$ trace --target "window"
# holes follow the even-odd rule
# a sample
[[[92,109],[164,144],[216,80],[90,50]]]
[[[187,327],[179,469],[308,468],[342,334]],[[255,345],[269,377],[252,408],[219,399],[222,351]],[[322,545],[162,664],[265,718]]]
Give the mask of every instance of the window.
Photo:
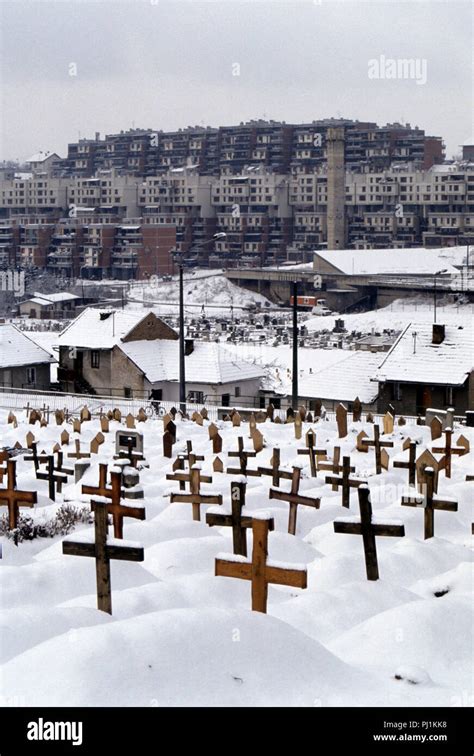
[[[391,384],[391,399],[393,400],[400,401],[402,397],[402,394],[400,384],[395,382],[396,383]]]
[[[27,383],[31,385],[36,383],[36,368],[34,367],[29,367],[26,369]]]
[[[201,391],[190,391],[189,394],[189,401],[192,403],[199,404],[203,404],[204,402],[204,393]]]
[[[445,389],[445,404],[449,406],[453,405],[453,387],[448,385]]]
[[[240,397],[241,395],[241,391],[240,386],[236,386],[234,390],[235,397]]]
[[[132,396],[132,389],[129,387],[124,387],[124,397],[127,398],[131,398]]]
[[[100,367],[100,352],[96,350],[92,350],[91,353],[91,367],[97,369]]]

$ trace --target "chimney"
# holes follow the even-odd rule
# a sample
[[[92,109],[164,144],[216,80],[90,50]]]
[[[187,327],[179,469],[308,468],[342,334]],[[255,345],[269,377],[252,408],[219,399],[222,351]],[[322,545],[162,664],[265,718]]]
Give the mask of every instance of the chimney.
[[[432,344],[440,345],[444,341],[445,337],[445,324],[433,324],[432,337]]]
[[[192,339],[185,339],[185,356],[188,356],[193,353],[194,349],[194,340]]]

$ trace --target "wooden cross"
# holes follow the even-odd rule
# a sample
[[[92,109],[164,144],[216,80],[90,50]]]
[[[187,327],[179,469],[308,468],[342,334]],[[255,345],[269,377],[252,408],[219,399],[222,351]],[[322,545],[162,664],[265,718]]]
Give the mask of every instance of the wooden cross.
[[[403,496],[400,503],[405,506],[420,507],[424,507],[424,540],[434,537],[434,510],[453,511],[458,511],[458,503],[452,499],[443,500],[434,496],[434,469],[429,467],[424,470],[425,475],[424,494],[412,496]]]
[[[367,486],[361,486],[358,491],[360,514],[360,522],[349,521],[345,518],[337,519],[334,522],[334,533],[341,533],[362,535],[364,548],[367,580],[378,580],[379,576],[376,545],[376,536],[404,537],[405,533],[403,524],[393,524],[373,523],[372,509],[369,490]]]
[[[306,435],[306,449],[298,449],[297,452],[300,455],[308,455],[310,463],[311,477],[317,477],[317,456],[320,455],[322,456],[327,454],[327,449],[319,449],[315,448],[316,440],[316,435],[313,430],[309,430]]]
[[[24,457],[25,461],[34,461],[34,466],[36,473],[39,469],[40,463],[47,463],[49,455],[43,453],[40,455],[38,455],[37,446],[37,442],[32,442],[30,447],[32,454]]]
[[[82,485],[82,493],[87,495],[107,497],[110,493],[111,489],[107,488],[107,475],[108,465],[105,463],[99,463],[99,482],[98,486]]]
[[[94,557],[96,561],[97,605],[99,610],[112,614],[110,566],[110,560],[114,559],[143,562],[144,558],[144,551],[143,547],[114,544],[110,546],[107,542],[108,520],[107,504],[95,503],[95,522],[94,527],[95,539],[93,543],[78,541],[72,541],[67,539],[63,541],[63,554],[68,555]]]
[[[340,464],[340,447],[336,446],[333,451],[333,456],[332,461],[323,461],[319,463],[319,470],[327,470],[336,474],[342,473],[342,464]],[[337,492],[338,488],[338,482],[332,484],[332,490]],[[349,469],[350,472],[354,472],[356,468],[351,466]]]
[[[267,561],[268,551],[268,531],[274,529],[274,518],[258,518],[254,516],[252,523],[253,541],[252,560],[248,561],[245,557],[238,557],[234,556],[233,560],[226,559],[224,555],[215,559],[215,575],[220,576],[238,578],[251,581],[252,600],[252,610],[267,613],[268,583],[297,587],[303,589],[307,587],[307,570],[299,568],[292,569],[275,564],[269,565]]]
[[[382,448],[390,448],[394,446],[393,442],[384,441],[386,442],[380,441],[380,429],[378,425],[374,425],[374,439],[372,440],[367,439],[363,438],[360,443],[365,447],[374,447],[375,452],[376,470],[376,474],[381,474],[382,470],[381,451]]]
[[[190,484],[190,494],[176,493],[172,493],[170,499],[171,503],[179,502],[192,504],[193,520],[200,521],[200,508],[201,504],[222,504],[222,495],[203,495],[200,491],[201,476],[199,467],[195,466],[191,469]]]
[[[80,441],[79,439],[75,439],[75,447],[76,451],[74,452],[68,453],[67,456],[69,458],[81,459],[82,458],[90,458],[91,456],[90,452],[81,452],[80,449]]]
[[[130,517],[140,520],[145,520],[146,514],[144,507],[134,507],[121,503],[122,491],[122,472],[116,471],[112,471],[110,475],[111,481],[111,488],[109,489],[104,485],[105,481],[100,469],[99,474],[99,488],[103,491],[99,495],[111,500],[107,504],[107,512],[112,515],[114,530],[114,538],[123,539],[123,518]],[[86,486],[82,486],[82,493],[92,493],[94,487]],[[92,499],[91,504],[92,508],[96,507],[100,503]],[[98,492],[96,489],[96,496]]]
[[[176,472],[166,474],[166,480],[179,481],[179,490],[183,492],[186,488],[186,482],[190,483],[192,475],[192,468],[190,468],[188,472],[183,471],[184,465],[184,458],[178,458],[182,463],[181,469]],[[212,476],[208,476],[200,475],[200,483],[212,483]]]
[[[59,472],[69,476],[74,474],[74,470],[70,468],[63,467],[63,463],[64,453],[59,448],[56,453],[57,457],[56,464],[54,468],[56,472]]]
[[[233,536],[233,548],[234,554],[239,554],[243,556],[247,556],[247,547],[246,530],[252,527],[252,516],[242,516],[242,510],[245,505],[246,487],[246,482],[231,481],[231,513],[227,514],[210,511],[206,513],[206,523],[210,526],[231,527]]]
[[[19,511],[20,506],[32,507],[37,501],[37,493],[18,490],[16,487],[16,460],[12,459],[7,459],[7,487],[4,489],[0,489],[0,505],[7,505],[9,514],[9,529],[11,530],[17,527]]]
[[[263,467],[258,467],[259,475],[270,475],[272,478],[272,486],[279,487],[280,483],[280,479],[292,479],[292,473],[288,471],[283,471],[279,469],[280,463],[280,448],[274,448],[272,457],[270,463],[271,467],[267,468]]]
[[[339,477],[331,476],[325,476],[325,483],[331,483],[333,486],[333,490],[338,490],[341,485],[342,488],[342,506],[349,508],[350,506],[350,488],[359,488],[359,487],[366,484],[366,481],[362,479],[351,479],[349,474],[356,469],[350,465],[350,456],[344,456],[341,470],[341,474]]]
[[[445,466],[445,474],[449,479],[451,476],[452,454],[461,456],[466,453],[466,448],[463,446],[452,446],[452,440],[453,430],[450,428],[446,428],[444,432],[445,434],[445,447],[433,447],[431,452],[444,454]]]
[[[408,447],[409,451],[409,456],[408,461],[393,461],[393,468],[399,468],[408,469],[408,478],[409,484],[414,486],[416,481],[416,442],[410,442]]]
[[[296,535],[296,529],[297,511],[298,505],[306,505],[318,509],[320,506],[320,498],[307,497],[299,494],[299,488],[301,476],[301,469],[298,467],[293,467],[292,479],[290,492],[283,491],[270,488],[269,493],[269,498],[289,502],[288,534]]]
[[[67,474],[55,471],[54,462],[54,455],[47,456],[47,471],[36,471],[36,478],[40,480],[47,480],[49,489],[48,495],[51,500],[55,501],[55,492],[61,493],[63,483],[67,483]]]
[[[187,453],[180,455],[185,460],[188,462],[189,470],[199,461],[205,461],[205,455],[198,455],[193,452],[192,444],[192,440],[187,440],[186,443]]]
[[[257,452],[253,451],[244,451],[244,441],[243,437],[238,437],[238,451],[227,452],[229,457],[238,457],[240,461],[240,468],[227,468],[226,472],[229,474],[249,476],[260,476],[259,468],[256,470],[248,470],[247,467],[248,459],[256,457]]]

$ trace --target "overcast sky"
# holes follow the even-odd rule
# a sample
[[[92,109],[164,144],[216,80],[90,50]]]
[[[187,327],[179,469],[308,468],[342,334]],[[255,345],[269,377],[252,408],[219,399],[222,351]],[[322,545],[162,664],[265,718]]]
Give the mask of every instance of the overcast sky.
[[[396,121],[408,122],[445,139],[448,157],[458,150],[458,145],[472,137],[473,92],[472,69],[473,32],[471,3],[457,0],[401,1],[271,0],[59,0],[0,0],[1,58],[0,159],[24,159],[41,148],[65,155],[69,141],[136,127],[168,130],[195,124],[219,126],[262,117],[291,122],[305,122],[324,117],[342,117],[386,123]],[[368,75],[369,60],[380,60],[380,55],[388,59],[417,59],[426,62],[426,84],[413,79],[371,79]]]

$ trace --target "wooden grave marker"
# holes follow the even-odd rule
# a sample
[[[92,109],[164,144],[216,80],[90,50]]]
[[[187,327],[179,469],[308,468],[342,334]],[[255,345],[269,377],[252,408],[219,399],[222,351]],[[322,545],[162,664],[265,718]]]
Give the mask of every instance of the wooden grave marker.
[[[416,482],[416,443],[412,442],[408,439],[409,443],[408,445],[409,455],[407,461],[399,461],[395,460],[393,463],[393,467],[395,468],[408,469],[408,480],[409,484],[414,486]],[[404,447],[405,450],[405,444]]]
[[[350,506],[350,488],[358,488],[362,485],[366,485],[368,481],[361,479],[350,479],[350,473],[355,471],[355,468],[350,465],[350,456],[344,456],[340,476],[325,476],[325,484],[332,484],[332,490],[338,490],[340,486],[342,490],[342,506],[349,508]]]
[[[242,556],[242,561],[228,560],[223,556],[215,559],[215,575],[218,576],[239,578],[251,581],[252,603],[252,610],[267,613],[268,584],[277,584],[298,587],[303,589],[307,587],[307,569],[293,569],[286,567],[281,567],[276,564],[267,565],[268,549],[268,532],[274,529],[274,519],[268,516],[264,518],[261,514],[253,517],[252,524],[253,539],[252,560],[248,561]]]
[[[232,423],[233,427],[240,427],[241,423],[241,418],[240,414],[236,411],[235,410],[232,414]]]
[[[218,428],[215,424],[211,422],[208,427],[208,432],[209,440],[213,441],[212,440],[213,436],[219,432]]]
[[[69,445],[70,437],[68,431],[64,429],[61,433],[60,439],[60,443],[62,446]]]
[[[353,403],[352,414],[352,418],[353,422],[358,422],[361,420],[362,410],[362,406],[358,396],[356,398]]]
[[[206,522],[209,526],[228,527],[232,527],[233,541],[233,552],[243,556],[247,556],[247,547],[246,530],[252,527],[252,516],[242,516],[242,510],[245,505],[246,489],[246,483],[241,481],[231,481],[231,513],[222,513],[210,510],[206,514]]]
[[[301,468],[295,466],[293,469],[291,485],[291,489],[289,492],[278,489],[270,488],[269,493],[269,498],[289,502],[288,534],[296,535],[296,526],[298,505],[303,505],[312,507],[318,509],[320,506],[320,498],[304,496],[299,493],[299,489],[301,476]]]
[[[213,462],[213,471],[217,473],[223,473],[224,471],[224,467],[223,462],[219,456],[216,456]]]
[[[163,435],[163,456],[167,458],[172,458],[173,454],[173,450],[174,438],[172,434],[166,429]]]
[[[86,422],[91,420],[91,413],[86,404],[80,411],[80,418],[81,422]]]
[[[383,431],[384,435],[389,435],[393,433],[394,429],[394,415],[390,412],[386,412],[383,418]]]
[[[301,416],[299,412],[297,412],[294,417],[294,431],[295,439],[299,440],[302,436],[302,421]]]
[[[266,409],[266,414],[268,418],[272,421],[273,421],[274,417],[275,408],[273,404],[271,403],[269,403]]]
[[[316,433],[310,428],[305,435],[305,440],[306,448],[302,449],[297,449],[297,454],[309,456],[311,477],[317,477],[318,458],[319,456],[326,457],[327,453],[327,449],[316,449]]]
[[[256,457],[256,451],[244,451],[244,440],[242,436],[238,436],[238,450],[228,452],[228,457],[238,458],[241,466],[237,468],[228,467],[226,471],[228,474],[248,476],[260,477],[259,467],[257,470],[249,470],[247,466],[248,464],[248,459]]]
[[[445,475],[449,478],[451,477],[452,461],[452,455],[457,455],[462,456],[469,451],[469,442],[464,436],[460,436],[460,439],[463,439],[463,444],[456,446],[452,445],[453,430],[449,428],[444,429],[445,439],[445,447],[433,447],[432,449],[433,453],[440,453],[444,455],[444,463]],[[465,448],[467,443],[467,449]]]
[[[433,479],[434,492],[437,492],[438,488],[438,484],[439,472],[443,465],[433,456],[429,449],[425,449],[421,455],[416,459],[416,473],[418,489],[421,493],[424,489],[423,486],[427,485],[427,478],[424,471],[428,468],[432,468],[434,471],[434,481]]]
[[[424,492],[413,496],[402,496],[401,505],[415,507],[424,507],[424,540],[434,537],[434,510],[451,511],[458,511],[458,503],[452,499],[442,499],[434,496],[434,481],[435,473],[433,468],[427,467],[424,472],[426,482],[424,485]]]
[[[196,464],[191,470],[190,475],[190,494],[176,493],[172,493],[170,499],[171,503],[179,502],[180,503],[192,503],[193,520],[200,521],[201,517],[200,512],[200,508],[202,504],[222,504],[222,495],[211,494],[207,495],[201,494],[200,488],[201,480],[201,470]]]
[[[430,426],[431,432],[431,439],[434,440],[441,438],[442,434],[443,425],[441,420],[437,416],[432,419]]]
[[[280,449],[275,447],[273,450],[269,468],[265,467],[258,467],[258,472],[262,475],[268,475],[272,477],[272,486],[279,487],[280,483],[280,479],[292,479],[292,473],[288,471],[280,470]]]
[[[368,453],[368,448],[363,444],[363,440],[365,439],[369,439],[368,435],[363,430],[358,433],[358,434],[356,438],[356,447],[357,451],[364,453]]]
[[[130,429],[135,429],[135,419],[134,414],[130,413],[126,415],[125,421],[126,427]]]
[[[44,452],[40,455],[38,454],[37,447],[37,442],[33,441],[30,446],[31,450],[31,455],[25,455],[24,458],[25,461],[33,461],[34,465],[35,472],[39,470],[40,463],[46,463],[48,459],[48,455]]]
[[[123,493],[123,475],[122,471],[111,471],[110,475],[111,485],[109,489],[106,484],[107,472],[107,464],[99,464],[99,486],[94,486],[82,485],[82,493],[94,496],[100,496],[111,500],[106,503],[108,514],[112,515],[114,530],[114,538],[123,539],[123,521],[125,517],[131,517],[142,521],[146,519],[146,512],[144,507],[134,507],[122,504],[121,501]],[[96,506],[98,502],[92,499],[91,503],[92,509]]]
[[[148,418],[145,409],[142,407],[140,407],[136,418],[138,422],[146,422]]]
[[[75,442],[75,452],[71,453],[73,452],[67,454],[68,458],[74,458],[78,460],[79,460],[83,458],[90,458],[91,456],[90,452],[81,452],[80,445],[81,443],[79,439],[75,439],[74,444]]]
[[[106,503],[96,502],[94,506],[94,527],[95,539],[94,543],[75,541],[67,539],[63,541],[63,554],[68,555],[94,557],[96,561],[97,605],[99,610],[112,614],[110,559],[116,559],[141,562],[145,559],[143,547],[118,544],[109,545],[107,541],[108,533],[108,512]]]
[[[362,535],[363,541],[367,578],[369,580],[379,580],[379,575],[376,544],[376,536],[403,537],[405,533],[404,524],[392,524],[374,523],[372,520],[372,508],[368,486],[361,486],[358,491],[360,514],[360,522],[356,523],[347,521],[344,517],[334,520],[334,532],[338,533]]]
[[[338,430],[339,438],[345,438],[347,435],[347,408],[341,403],[339,403],[336,409],[336,419]]]
[[[55,496],[56,490],[59,494],[62,490],[62,484],[67,482],[67,477],[66,473],[56,471],[55,468],[53,455],[49,455],[46,463],[47,467],[47,471],[36,471],[36,478],[40,480],[44,480],[48,481],[48,495],[51,500],[55,502]]]
[[[212,449],[213,453],[217,454],[222,452],[222,438],[218,431],[212,436]]]
[[[375,452],[376,472],[377,474],[381,474],[382,470],[382,466],[381,451],[384,447],[391,448],[394,446],[393,442],[383,441],[380,440],[380,429],[378,425],[374,425],[374,438],[375,439],[371,440],[364,438],[361,439],[361,445],[368,447],[373,447]]]
[[[6,488],[0,489],[0,506],[8,506],[8,511],[9,529],[12,530],[16,528],[18,523],[19,510],[19,506],[32,507],[37,503],[37,493],[34,491],[23,491],[17,489],[16,470],[16,459],[6,459],[7,473],[7,481]]]
[[[256,428],[255,428],[251,436],[254,448],[254,451],[258,454],[264,447],[264,437],[262,433]]]

